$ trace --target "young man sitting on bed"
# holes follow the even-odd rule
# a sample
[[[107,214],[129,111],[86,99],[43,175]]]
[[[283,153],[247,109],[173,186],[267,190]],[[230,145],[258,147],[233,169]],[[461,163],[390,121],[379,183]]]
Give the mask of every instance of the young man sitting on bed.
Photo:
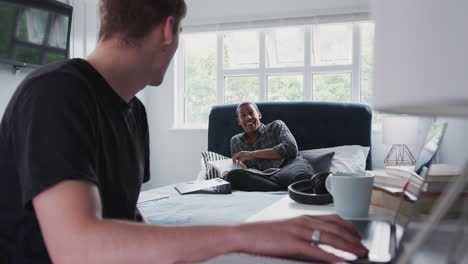
[[[17,89],[6,110],[0,128],[0,263],[33,263],[40,264],[61,263],[115,264],[122,263],[187,263],[202,261],[221,254],[236,252],[278,256],[302,254],[331,262],[343,261],[339,257],[326,253],[318,247],[318,243],[328,244],[362,256],[368,252],[360,242],[359,235],[352,225],[335,215],[321,216],[304,216],[278,222],[248,223],[226,225],[168,226],[144,223],[138,220],[136,205],[142,182],[149,179],[149,137],[145,108],[135,95],[149,84],[161,85],[166,70],[177,48],[181,21],[185,14],[186,6],[184,0],[100,0],[100,32],[97,47],[87,59],[73,59],[45,66],[29,75]]]
[[[262,175],[243,170],[233,170],[226,175],[225,179],[231,183],[233,189],[249,191],[273,191],[286,190],[288,185],[296,181],[311,178],[314,171],[311,164],[298,155],[298,149],[296,141],[294,137],[284,122],[280,120],[276,120],[266,125],[260,122],[262,116],[256,104],[252,102],[244,102],[239,104],[236,110],[238,124],[243,128],[244,132],[233,136],[231,140],[231,153],[233,162],[237,164],[241,162],[245,164],[248,168],[253,168],[263,171],[269,168],[281,168],[280,170],[271,175]]]

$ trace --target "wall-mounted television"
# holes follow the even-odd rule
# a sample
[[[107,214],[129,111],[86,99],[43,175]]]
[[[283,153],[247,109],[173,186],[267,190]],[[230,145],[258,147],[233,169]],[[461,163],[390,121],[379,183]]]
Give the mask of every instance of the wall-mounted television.
[[[53,0],[0,0],[0,63],[11,64],[16,67],[37,67],[49,63],[62,60],[69,58],[70,35],[72,15],[73,8],[66,4]]]

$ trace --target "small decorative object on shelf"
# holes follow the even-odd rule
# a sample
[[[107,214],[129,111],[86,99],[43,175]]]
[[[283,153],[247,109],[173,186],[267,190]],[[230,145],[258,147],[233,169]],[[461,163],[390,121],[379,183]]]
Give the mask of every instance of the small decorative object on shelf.
[[[403,166],[414,165],[416,161],[413,154],[407,145],[416,144],[418,129],[418,120],[416,117],[404,116],[388,116],[383,119],[383,143],[387,145],[393,145],[385,158],[384,162],[385,166]]]

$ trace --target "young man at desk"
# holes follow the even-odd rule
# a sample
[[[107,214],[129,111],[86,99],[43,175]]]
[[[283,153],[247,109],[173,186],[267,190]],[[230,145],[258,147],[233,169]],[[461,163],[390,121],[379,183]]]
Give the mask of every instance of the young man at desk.
[[[329,244],[363,256],[368,251],[360,244],[359,236],[351,224],[335,216],[305,216],[279,222],[240,224],[236,225],[162,226],[139,222],[136,206],[141,184],[149,179],[149,148],[147,120],[144,106],[134,95],[149,84],[160,85],[170,61],[177,49],[181,19],[185,16],[186,6],[183,0],[100,0],[101,27],[98,46],[87,59],[74,59],[46,66],[29,75],[17,89],[6,110],[0,126],[0,194],[0,263],[113,263],[172,263],[201,261],[227,252],[243,252],[264,255],[281,255],[302,254],[328,261],[341,261],[338,257],[326,253],[317,247],[317,243]]]

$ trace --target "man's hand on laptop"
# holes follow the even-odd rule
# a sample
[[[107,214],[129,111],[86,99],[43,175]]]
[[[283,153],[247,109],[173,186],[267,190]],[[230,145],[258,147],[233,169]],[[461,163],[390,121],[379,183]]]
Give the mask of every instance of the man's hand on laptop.
[[[262,222],[243,224],[238,227],[239,239],[243,240],[242,247],[240,251],[248,253],[275,256],[285,256],[302,255],[311,257],[315,259],[330,262],[341,262],[346,260],[329,253],[319,248],[319,244],[323,244],[352,253],[360,257],[367,255],[369,251],[361,244],[361,237],[351,223],[344,220],[336,215],[323,215],[321,216],[302,216],[286,220],[271,222]]]

